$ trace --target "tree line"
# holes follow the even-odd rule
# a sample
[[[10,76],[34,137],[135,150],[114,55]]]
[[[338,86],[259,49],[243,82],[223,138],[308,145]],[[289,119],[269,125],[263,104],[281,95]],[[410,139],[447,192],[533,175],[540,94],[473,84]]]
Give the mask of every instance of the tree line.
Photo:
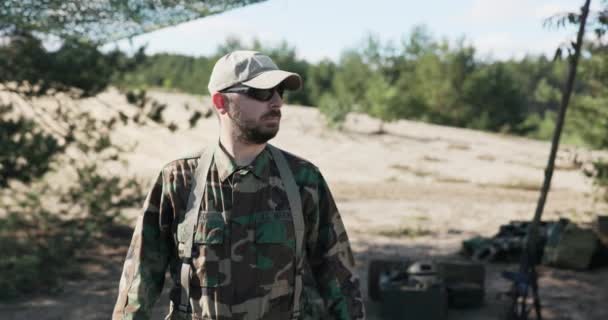
[[[284,42],[276,46],[267,46],[256,40],[248,43],[236,38],[231,38],[217,48],[216,53],[208,56],[194,57],[172,54],[156,54],[147,57],[147,61],[134,70],[125,73],[115,83],[122,86],[137,87],[158,87],[198,94],[208,94],[206,86],[214,62],[222,55],[234,49],[249,49],[261,51],[271,56],[281,68],[300,73],[306,82],[302,90],[286,95],[287,103],[318,107],[330,124],[339,125],[349,112],[362,112],[386,121],[405,119],[504,133],[522,135],[540,139],[550,139],[567,67],[565,59],[540,55],[528,55],[523,58],[500,61],[480,56],[476,48],[463,39],[453,42],[435,38],[425,26],[417,26],[397,44],[390,42],[383,43],[377,36],[369,35],[356,47],[344,51],[337,61],[325,60],[310,62],[298,57],[296,48]],[[591,43],[586,45],[564,135],[565,142],[597,148],[608,147],[608,112],[605,107],[608,101],[608,54],[604,47]]]

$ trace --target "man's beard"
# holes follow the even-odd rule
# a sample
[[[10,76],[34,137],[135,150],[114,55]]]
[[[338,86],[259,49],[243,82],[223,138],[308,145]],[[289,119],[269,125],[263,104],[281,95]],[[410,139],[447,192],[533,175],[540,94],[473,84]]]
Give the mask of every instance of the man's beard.
[[[240,111],[236,110],[233,114],[228,114],[233,123],[239,128],[240,133],[237,134],[236,139],[247,144],[263,144],[275,137],[279,130],[279,126],[265,128],[254,120],[242,120]],[[280,117],[282,113],[278,110],[272,110],[260,117],[260,120],[270,117]]]

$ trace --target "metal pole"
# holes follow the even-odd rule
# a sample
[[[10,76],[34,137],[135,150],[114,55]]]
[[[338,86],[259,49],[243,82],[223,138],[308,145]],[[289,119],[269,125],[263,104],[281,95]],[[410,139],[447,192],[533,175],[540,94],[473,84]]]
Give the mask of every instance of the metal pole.
[[[573,46],[574,52],[573,56],[569,57],[569,70],[567,80],[564,87],[558,116],[554,131],[549,158],[545,171],[545,175],[544,180],[533,219],[528,231],[527,241],[521,256],[520,269],[520,274],[526,276],[529,286],[526,286],[524,295],[520,296],[517,284],[514,284],[512,290],[513,298],[509,318],[522,319],[527,319],[528,315],[527,304],[528,290],[532,289],[533,306],[536,312],[537,319],[542,320],[540,299],[538,293],[538,287],[537,276],[535,267],[538,262],[536,258],[538,257],[538,232],[542,214],[551,183],[556,156],[567,109],[573,88],[585,30],[591,0],[586,0],[581,10],[577,39]],[[518,315],[517,313],[518,308],[522,312]],[[519,302],[521,309],[516,307]]]

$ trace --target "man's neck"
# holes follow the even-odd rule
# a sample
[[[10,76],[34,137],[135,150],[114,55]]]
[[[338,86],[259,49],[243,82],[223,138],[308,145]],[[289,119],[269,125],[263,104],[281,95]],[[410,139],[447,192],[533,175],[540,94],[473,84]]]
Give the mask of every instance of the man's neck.
[[[266,143],[262,144],[247,144],[242,142],[235,139],[227,138],[222,135],[220,138],[220,142],[225,150],[230,155],[235,159],[237,166],[244,166],[250,164],[257,156],[266,146]]]

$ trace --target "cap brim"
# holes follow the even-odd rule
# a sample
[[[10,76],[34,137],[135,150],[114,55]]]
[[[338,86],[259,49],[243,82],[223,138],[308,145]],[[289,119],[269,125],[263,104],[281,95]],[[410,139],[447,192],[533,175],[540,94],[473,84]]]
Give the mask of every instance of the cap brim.
[[[297,90],[301,88],[302,84],[302,80],[299,74],[284,71],[282,70],[272,70],[270,71],[266,71],[251,79],[241,83],[247,86],[259,89],[267,89],[275,87],[280,84],[283,83],[285,90]]]

